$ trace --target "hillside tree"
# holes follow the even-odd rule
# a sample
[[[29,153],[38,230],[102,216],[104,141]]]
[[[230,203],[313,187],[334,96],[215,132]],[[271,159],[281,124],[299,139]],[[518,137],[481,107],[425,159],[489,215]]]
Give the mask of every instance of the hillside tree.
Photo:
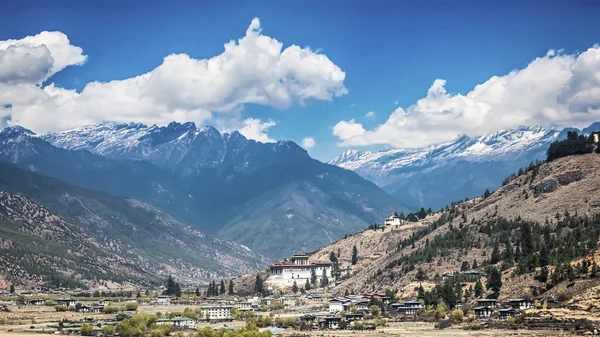
[[[353,246],[352,256],[351,261],[352,265],[356,265],[358,261],[358,251],[356,246]]]

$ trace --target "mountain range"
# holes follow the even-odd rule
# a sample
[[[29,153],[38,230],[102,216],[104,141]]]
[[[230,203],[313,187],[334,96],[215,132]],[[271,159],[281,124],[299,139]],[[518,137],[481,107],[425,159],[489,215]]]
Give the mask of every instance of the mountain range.
[[[295,252],[314,250],[347,234],[363,228],[394,211],[408,211],[406,207],[373,184],[353,172],[312,159],[307,152],[293,142],[260,143],[247,139],[238,132],[222,134],[210,126],[199,129],[192,123],[173,123],[163,127],[128,124],[106,123],[53,134],[39,135],[21,127],[9,127],[0,132],[0,160],[61,180],[69,184],[142,202],[159,210],[175,220],[209,235],[240,244],[270,259],[289,255]]]
[[[587,134],[600,130],[600,123],[594,123],[582,130],[574,128],[556,129],[536,126],[497,131],[474,137],[463,135],[450,142],[421,148],[409,149],[397,149],[375,152],[368,151],[348,150],[328,163],[352,170],[381,187],[401,202],[415,209],[421,207],[438,209],[452,202],[468,197],[480,196],[485,189],[496,190],[504,178],[533,161],[545,159],[548,146],[552,141],[565,139],[568,131],[575,131]]]

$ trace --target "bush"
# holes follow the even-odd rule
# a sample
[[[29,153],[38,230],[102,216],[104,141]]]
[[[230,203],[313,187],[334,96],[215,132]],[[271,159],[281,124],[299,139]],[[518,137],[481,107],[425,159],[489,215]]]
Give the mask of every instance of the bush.
[[[88,336],[92,335],[93,331],[93,327],[91,324],[83,323],[80,328],[81,335]]]
[[[507,319],[507,323],[511,325],[515,325],[516,323],[516,319],[513,317],[508,317]]]
[[[482,326],[478,323],[476,322],[467,327],[468,329],[473,330],[481,330],[482,328]]]
[[[115,334],[115,330],[114,326],[110,325],[106,325],[102,327],[102,331],[104,335],[109,336],[111,336]]]
[[[119,307],[109,306],[105,306],[104,309],[104,313],[106,314],[110,314],[117,313],[119,311]]]
[[[441,320],[437,323],[436,328],[439,329],[444,329],[452,326],[452,320],[448,319],[444,319],[446,320]]]
[[[57,305],[54,307],[57,312],[64,312],[68,310],[68,307],[65,305]]]
[[[138,304],[136,303],[127,303],[125,306],[125,310],[128,311],[136,311],[138,307]]]
[[[456,309],[451,312],[451,316],[452,320],[457,321],[462,321],[463,317],[464,319],[464,314],[463,310],[459,309]]]

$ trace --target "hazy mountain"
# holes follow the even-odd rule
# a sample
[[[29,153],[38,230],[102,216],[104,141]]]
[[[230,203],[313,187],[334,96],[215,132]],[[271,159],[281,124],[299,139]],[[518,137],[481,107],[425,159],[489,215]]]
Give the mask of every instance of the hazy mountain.
[[[108,123],[49,135],[37,136],[21,128],[8,128],[0,133],[0,159],[88,188],[138,199],[158,207],[176,219],[193,225],[199,230],[246,245],[253,250],[275,257],[285,256],[299,250],[312,250],[381,219],[392,211],[408,211],[402,204],[356,173],[314,160],[301,148],[293,142],[261,143],[249,140],[237,132],[222,134],[212,127],[197,129],[193,123],[172,123],[165,127],[149,127],[139,124],[124,124]]]
[[[573,128],[560,130],[552,128],[548,129],[533,126],[492,132],[478,137],[461,136],[451,142],[417,149],[398,149],[376,152],[348,150],[328,163],[349,169],[374,182],[403,203],[416,207],[426,207],[439,208],[453,201],[480,195],[486,189],[494,190],[498,188],[505,177],[533,161],[545,159],[546,150],[551,142],[557,139],[565,139],[567,131],[580,131]],[[600,129],[600,123],[595,123],[582,131],[586,133]]]
[[[134,265],[152,275],[166,277],[171,273],[181,279],[209,280],[218,277],[234,276],[242,270],[251,271],[269,262],[269,260],[243,246],[207,235],[177,221],[161,211],[138,200],[119,197],[70,185],[58,180],[6,164],[0,164],[0,189],[25,195],[66,220],[72,226],[77,226],[77,232],[85,232],[86,236],[92,236],[101,247],[124,260],[131,261]],[[68,245],[63,249],[71,249]],[[95,252],[88,252],[89,256]]]

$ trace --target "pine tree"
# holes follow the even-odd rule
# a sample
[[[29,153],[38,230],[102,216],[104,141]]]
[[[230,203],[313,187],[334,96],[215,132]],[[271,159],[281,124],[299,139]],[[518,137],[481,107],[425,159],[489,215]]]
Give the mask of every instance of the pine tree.
[[[258,274],[256,276],[255,285],[254,289],[255,293],[262,293],[263,291],[263,281]]]
[[[539,255],[539,263],[541,267],[542,267],[546,266],[550,264],[550,258],[548,250],[546,247],[546,245],[542,245]]]
[[[317,277],[316,272],[314,268],[312,268],[311,271],[311,276],[310,281],[312,286],[317,286]]]
[[[175,282],[172,276],[173,275],[169,275],[167,282],[166,288],[165,295],[174,295],[175,293]]]
[[[219,293],[221,294],[225,294],[226,290],[224,281],[222,279],[220,283],[220,288]]]
[[[478,267],[477,261],[474,259],[472,266],[472,269],[477,269]]]
[[[294,281],[292,287],[292,291],[294,294],[298,292],[299,289],[298,288],[296,281]]]
[[[11,284],[10,287],[10,293],[13,294],[15,293],[15,288],[14,284]]]
[[[200,296],[200,292],[198,287],[196,287],[195,294],[196,296]]]
[[[522,256],[527,256],[533,253],[534,250],[533,245],[533,241],[531,229],[531,225],[527,222],[523,222],[521,226],[520,233],[521,231],[521,239],[520,243],[521,247],[521,252]]]
[[[505,244],[505,249],[503,254],[503,258],[506,262],[510,263],[514,262],[514,252],[511,244],[507,241]]]
[[[490,189],[486,189],[483,196],[485,200],[486,199],[491,195],[491,192],[488,190]]]
[[[498,246],[496,245],[495,245],[492,252],[490,260],[490,264],[494,265],[500,262],[501,261],[501,257]]]
[[[233,295],[234,293],[234,287],[233,280],[230,280],[229,282],[228,293],[229,295]]]
[[[460,270],[463,271],[465,271],[469,269],[469,263],[467,261],[463,261],[461,265],[461,266]]]
[[[328,286],[329,282],[326,271],[326,269],[323,269],[323,271],[321,279],[321,287],[325,287]]]
[[[309,281],[307,278],[304,288],[306,291],[311,290],[311,286]]]
[[[496,268],[492,268],[487,284],[487,288],[493,291],[493,295],[496,299],[500,293],[501,288],[502,286],[502,282],[501,273]]]
[[[356,265],[358,261],[358,251],[356,246],[353,246],[352,257],[351,261],[352,265]]]
[[[480,280],[478,280],[475,285],[474,292],[474,294],[476,298],[480,298],[483,294],[484,291],[483,286]]]
[[[181,297],[181,289],[179,283],[175,283],[175,291],[174,295],[177,297]]]

